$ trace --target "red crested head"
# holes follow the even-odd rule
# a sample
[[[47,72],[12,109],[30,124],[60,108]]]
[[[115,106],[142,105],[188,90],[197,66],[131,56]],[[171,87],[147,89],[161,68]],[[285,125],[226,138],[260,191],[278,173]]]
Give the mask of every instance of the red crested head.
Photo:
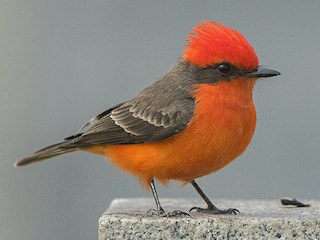
[[[258,58],[253,48],[241,34],[235,30],[212,21],[202,21],[202,25],[199,25],[194,28],[192,33],[190,33],[187,39],[188,40],[187,47],[184,52],[183,58],[195,65],[199,67],[205,67],[223,62],[227,62],[241,68],[248,70],[254,69],[258,66],[259,62]]]

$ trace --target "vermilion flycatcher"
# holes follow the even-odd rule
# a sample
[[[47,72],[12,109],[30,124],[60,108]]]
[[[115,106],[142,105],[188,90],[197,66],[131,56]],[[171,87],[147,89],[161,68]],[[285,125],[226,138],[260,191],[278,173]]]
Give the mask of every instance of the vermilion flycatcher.
[[[237,214],[238,210],[231,208],[226,210],[222,210],[214,206],[196,183],[195,179],[219,170],[243,153],[250,141],[254,133],[256,122],[256,113],[252,97],[253,86],[259,77],[271,77],[281,74],[277,71],[258,66],[259,62],[253,48],[239,32],[212,21],[203,21],[201,25],[196,26],[193,31],[188,37],[188,42],[184,54],[168,72],[132,99],[117,105],[96,116],[86,124],[77,134],[66,138],[61,142],[47,147],[36,152],[32,155],[17,162],[15,166],[21,166],[78,150],[86,151],[104,155],[122,169],[135,175],[144,186],[151,188],[157,207],[152,213],[161,216],[171,216],[184,213],[180,211],[165,212],[160,204],[154,183],[155,178],[162,183],[166,183],[170,180],[176,180],[186,183],[191,183],[207,204],[208,208],[193,207],[196,211],[216,214],[231,213]]]

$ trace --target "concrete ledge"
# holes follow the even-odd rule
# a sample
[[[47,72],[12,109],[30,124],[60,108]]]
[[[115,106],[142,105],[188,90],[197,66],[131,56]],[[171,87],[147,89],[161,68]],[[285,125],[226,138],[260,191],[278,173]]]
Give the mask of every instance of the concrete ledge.
[[[193,212],[191,217],[180,217],[166,218],[149,216],[145,213],[154,206],[154,199],[138,198],[130,199],[114,199],[107,211],[103,214],[99,221],[99,240],[114,239],[315,239],[320,239],[320,201],[304,201],[312,206],[304,208],[290,207],[285,207],[281,205],[280,201],[241,200],[215,200],[214,203],[221,208],[236,208],[240,211],[240,215],[211,215]],[[166,211],[171,211],[177,209],[187,212],[192,206],[205,206],[201,200],[187,199],[160,199],[163,207]]]

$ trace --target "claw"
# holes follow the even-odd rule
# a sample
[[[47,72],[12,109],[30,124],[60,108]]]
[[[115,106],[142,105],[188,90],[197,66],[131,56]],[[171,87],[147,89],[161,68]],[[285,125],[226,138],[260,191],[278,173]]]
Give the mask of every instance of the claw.
[[[236,215],[240,213],[240,211],[234,208],[230,208],[226,210],[223,210],[221,211],[225,211],[225,213],[234,214]]]
[[[196,190],[207,204],[207,208],[192,207],[189,211],[195,210],[198,212],[206,213],[211,214],[236,214],[240,213],[237,209],[231,208],[224,210],[222,210],[216,207],[205,194],[195,181],[194,179],[191,183]]]
[[[198,207],[193,207],[188,211],[191,212],[192,210],[196,210],[198,212],[212,214],[234,214],[236,215],[240,213],[240,211],[236,209],[232,208],[227,209],[225,210],[219,209],[215,207],[202,208]]]
[[[191,217],[191,215],[187,213],[180,210],[175,210],[171,212],[166,212],[162,209],[158,210],[154,209],[151,209],[146,213],[150,216],[168,217],[183,216],[187,216]]]
[[[189,212],[193,211],[191,210],[196,210],[198,213],[199,211],[198,210],[203,209],[198,207],[197,207],[194,207],[190,208]]]
[[[180,210],[175,210],[171,212],[167,212],[168,217],[179,216],[179,215],[191,217],[191,215],[187,213]]]

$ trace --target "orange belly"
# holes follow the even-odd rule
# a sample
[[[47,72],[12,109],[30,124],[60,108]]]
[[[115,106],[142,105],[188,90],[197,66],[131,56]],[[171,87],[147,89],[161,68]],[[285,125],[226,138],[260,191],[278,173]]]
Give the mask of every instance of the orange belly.
[[[178,180],[186,183],[191,181],[196,178],[212,173],[224,167],[242,153],[249,144],[254,132],[256,120],[256,114],[252,99],[252,92],[253,82],[249,84],[252,81],[247,80],[238,80],[232,83],[228,82],[217,85],[200,85],[195,92],[194,96],[197,102],[194,116],[186,129],[170,138],[160,142],[128,145],[118,145],[96,146],[85,151],[106,155],[114,163],[122,169],[131,173],[137,176],[143,185],[148,186],[150,181],[155,177],[164,184],[171,180]],[[230,91],[235,92],[230,96]]]

